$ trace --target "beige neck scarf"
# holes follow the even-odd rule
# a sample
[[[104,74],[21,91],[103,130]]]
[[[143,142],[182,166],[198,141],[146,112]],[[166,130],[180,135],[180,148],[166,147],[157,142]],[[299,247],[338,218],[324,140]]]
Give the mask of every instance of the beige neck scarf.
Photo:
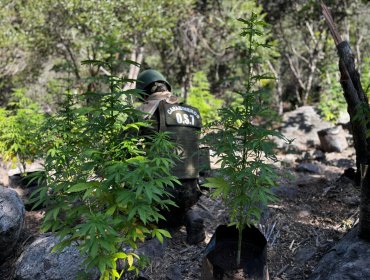
[[[168,91],[164,92],[156,92],[148,96],[145,102],[138,107],[137,109],[147,114],[145,117],[146,119],[151,118],[154,113],[158,107],[160,102],[163,100],[170,104],[174,104],[178,103],[178,98],[172,95],[172,93]]]

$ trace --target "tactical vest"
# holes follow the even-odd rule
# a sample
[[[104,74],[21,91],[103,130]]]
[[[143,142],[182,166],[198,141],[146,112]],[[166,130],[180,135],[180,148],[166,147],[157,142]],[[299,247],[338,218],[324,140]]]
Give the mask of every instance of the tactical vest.
[[[172,174],[180,179],[191,179],[199,177],[199,136],[202,123],[198,109],[185,105],[169,104],[164,101],[161,101],[158,106],[159,118],[159,131],[166,131],[171,133],[170,138],[178,145],[177,152],[180,158],[176,163],[175,167],[171,171]]]

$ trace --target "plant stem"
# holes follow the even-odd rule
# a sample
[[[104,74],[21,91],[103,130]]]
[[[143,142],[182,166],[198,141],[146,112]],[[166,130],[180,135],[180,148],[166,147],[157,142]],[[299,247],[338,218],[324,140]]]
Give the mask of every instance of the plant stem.
[[[238,241],[237,258],[236,262],[237,268],[239,267],[241,260],[241,251],[242,239],[243,227],[241,227],[237,230],[239,231]]]
[[[250,93],[252,85],[251,82],[252,69],[253,65],[251,60],[252,58],[252,45],[253,37],[251,32],[248,38],[249,42],[248,52],[247,57],[248,55],[248,61],[247,82],[246,95],[243,96],[243,103],[245,111],[243,126],[244,131],[243,136],[243,141],[242,164],[242,169],[245,169],[247,165],[247,158],[248,154],[247,143],[248,139],[247,138],[248,133],[247,132],[247,127],[251,121],[248,117],[248,104],[247,95]],[[238,241],[237,258],[236,262],[237,264],[237,268],[240,264],[241,258],[241,250],[242,238],[243,226],[245,222],[244,207],[241,207],[240,215],[239,219],[239,232]],[[254,25],[249,24],[248,28],[252,29]],[[243,189],[241,187],[241,192]]]

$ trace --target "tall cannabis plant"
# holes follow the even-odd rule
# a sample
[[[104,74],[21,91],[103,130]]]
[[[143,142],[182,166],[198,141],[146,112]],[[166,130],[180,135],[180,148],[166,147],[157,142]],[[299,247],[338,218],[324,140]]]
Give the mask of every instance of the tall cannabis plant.
[[[46,129],[46,140],[47,154],[45,162],[45,186],[39,189],[34,198],[47,208],[42,227],[44,231],[53,231],[61,240],[56,249],[61,249],[75,242],[82,253],[86,255],[88,265],[98,267],[101,273],[101,279],[119,279],[124,271],[118,271],[116,261],[121,258],[126,264],[128,270],[133,270],[136,255],[122,249],[128,247],[135,248],[138,241],[149,235],[157,237],[161,242],[164,236],[170,237],[168,232],[153,225],[163,218],[159,210],[173,204],[165,190],[165,186],[172,186],[176,178],[169,174],[173,163],[174,144],[168,140],[168,135],[161,133],[145,136],[138,134],[139,128],[151,126],[149,122],[143,121],[142,114],[129,103],[121,100],[130,100],[131,95],[138,94],[137,90],[122,91],[123,87],[127,80],[112,76],[96,76],[90,83],[94,83],[90,90],[81,95],[77,91],[69,90],[66,95],[64,109],[49,120]],[[87,61],[91,64],[111,70],[111,64],[98,61]]]
[[[248,20],[239,19],[245,26],[242,30],[241,36],[245,37],[248,47],[244,61],[246,69],[246,75],[244,79],[245,91],[235,93],[240,96],[241,103],[236,106],[223,107],[219,110],[220,120],[212,124],[211,128],[214,132],[208,135],[206,139],[214,150],[221,164],[218,176],[208,179],[207,186],[214,188],[213,196],[222,198],[228,208],[230,217],[230,225],[236,226],[239,232],[238,248],[236,261],[239,266],[241,255],[242,233],[246,226],[257,223],[260,219],[263,207],[275,198],[270,189],[274,186],[277,176],[271,164],[267,163],[267,160],[275,161],[274,145],[270,140],[272,136],[282,137],[279,133],[260,126],[255,122],[261,117],[267,116],[272,112],[263,106],[265,90],[259,87],[261,79],[269,79],[268,75],[258,73],[263,60],[261,49],[265,49],[270,47],[268,43],[262,40],[266,23],[257,15],[253,13]]]

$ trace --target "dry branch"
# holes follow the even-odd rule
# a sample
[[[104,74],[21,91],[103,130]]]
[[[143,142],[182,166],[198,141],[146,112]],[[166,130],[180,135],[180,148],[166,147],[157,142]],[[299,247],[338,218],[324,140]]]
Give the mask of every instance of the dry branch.
[[[338,32],[333,19],[329,10],[327,6],[322,3],[321,2],[322,12],[324,17],[329,27],[331,33],[336,45],[337,45],[343,41],[340,34]]]

